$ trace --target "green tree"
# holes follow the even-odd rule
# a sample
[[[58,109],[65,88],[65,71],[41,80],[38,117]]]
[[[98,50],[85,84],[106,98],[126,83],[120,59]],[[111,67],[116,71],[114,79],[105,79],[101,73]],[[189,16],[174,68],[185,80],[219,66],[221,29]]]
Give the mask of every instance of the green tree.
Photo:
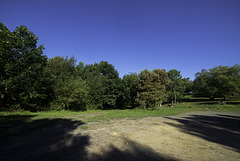
[[[143,72],[142,70],[138,76],[137,87],[137,97],[136,101],[139,103],[140,107],[140,108],[144,108],[144,109],[149,107],[153,108],[157,106],[157,105],[161,106],[161,104],[165,99],[166,95],[165,97],[166,85],[168,80],[167,73],[164,69],[160,70],[161,69],[155,69],[152,71],[145,69]]]
[[[202,71],[195,74],[194,87],[194,92],[201,96],[206,96],[213,100],[218,97],[224,97],[232,95],[239,95],[240,91],[240,85],[239,87],[240,79],[240,66],[238,65],[234,65],[233,67],[225,66],[219,66],[208,70],[204,69]]]
[[[96,64],[92,64],[83,66],[81,64],[77,66],[77,68],[83,80],[85,80],[89,88],[89,94],[88,109],[102,109],[103,107],[103,99],[105,92],[105,88],[104,82],[106,78],[102,75],[100,71],[99,64],[95,63]]]
[[[181,72],[175,69],[173,69],[168,72],[169,83],[168,81],[168,99],[173,102],[174,99],[174,103],[177,103],[177,101],[182,99],[184,95],[186,90],[187,80],[182,78],[182,77],[180,73]]]
[[[82,66],[84,65],[80,65],[77,67],[81,74],[83,79],[86,80],[87,83],[89,87],[90,100],[89,108],[94,109],[98,108],[105,109],[109,109],[116,108],[118,104],[121,97],[121,86],[122,84],[118,72],[112,64],[110,64],[106,61],[100,61],[102,62],[98,63]]]
[[[89,89],[86,83],[87,82],[83,80],[79,77],[74,78],[72,77],[62,82],[62,87],[60,88],[55,89],[56,94],[55,97],[55,105],[57,105],[57,109],[63,110],[61,109],[70,110],[83,111],[87,109],[88,99],[89,95],[88,91]]]
[[[0,108],[7,107],[5,106],[10,106],[13,102],[13,100],[14,96],[12,96],[9,90],[10,85],[10,81],[8,81],[12,74],[11,68],[13,68],[13,63],[11,63],[11,59],[13,58],[13,54],[11,52],[13,45],[12,40],[13,42],[13,35],[7,28],[4,24],[0,22],[0,93]],[[10,66],[12,67],[7,67],[7,65]]]
[[[132,107],[136,106],[137,89],[137,83],[138,77],[136,73],[132,73],[130,74],[124,75],[122,80],[123,88],[123,93],[122,98],[121,102],[122,101],[121,105],[124,107],[130,106]]]
[[[70,59],[62,57],[57,56],[57,57],[52,58],[48,61],[47,65],[47,69],[53,81],[53,83],[54,99],[52,103],[52,107],[54,107],[54,109],[79,110],[85,110],[88,102],[88,96],[89,92],[88,91],[89,89],[85,80],[83,80],[80,76],[79,77],[75,68],[76,59],[72,56]]]
[[[47,57],[43,53],[44,45],[37,46],[38,37],[28,30],[27,26],[20,26],[16,28],[12,33],[7,28],[7,27],[0,23],[0,32],[1,36],[0,43],[0,54],[1,74],[0,78],[1,84],[0,86],[1,90],[1,98],[2,106],[7,107],[19,106],[26,109],[31,110],[39,110],[40,106],[46,106],[49,99],[47,93],[48,89],[44,88],[44,84],[47,84],[44,75],[43,71],[47,61]]]
[[[103,82],[105,89],[103,100],[103,104],[104,108],[109,109],[111,109],[117,107],[117,102],[121,95],[121,79],[119,78],[119,74],[118,72],[112,64],[110,64],[106,61],[102,61],[99,63],[99,67],[100,69],[101,75],[105,76],[105,78]]]
[[[56,82],[59,81],[63,81],[73,76],[76,76],[77,74],[76,70],[75,69],[76,58],[72,57],[71,58],[65,57],[56,56],[48,60],[47,65],[47,69],[48,67],[49,71],[54,78]]]
[[[193,82],[194,81],[190,80],[189,76],[188,78],[183,78],[184,83],[186,88],[185,93],[186,94],[190,94],[193,90]]]

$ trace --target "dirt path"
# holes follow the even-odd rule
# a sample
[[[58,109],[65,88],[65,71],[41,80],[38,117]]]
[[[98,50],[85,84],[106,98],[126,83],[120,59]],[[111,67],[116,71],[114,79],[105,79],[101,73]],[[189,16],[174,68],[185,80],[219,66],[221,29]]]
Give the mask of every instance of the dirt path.
[[[24,134],[14,136],[10,136],[0,140],[0,160],[76,160],[95,161],[102,160],[117,160],[121,161],[142,160],[167,160],[216,161],[222,160],[235,161],[240,161],[240,114],[212,112],[195,112],[186,114],[169,117],[152,117],[134,120],[124,119],[99,122],[92,122],[85,124],[80,121],[61,120],[61,124],[46,127]],[[88,130],[83,130],[82,126],[87,126]]]

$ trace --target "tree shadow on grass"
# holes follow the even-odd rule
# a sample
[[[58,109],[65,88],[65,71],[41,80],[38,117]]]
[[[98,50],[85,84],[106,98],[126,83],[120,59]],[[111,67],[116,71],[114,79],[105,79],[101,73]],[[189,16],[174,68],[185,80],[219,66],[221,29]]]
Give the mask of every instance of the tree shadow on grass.
[[[26,124],[27,122],[31,122],[29,121],[34,117],[38,115],[16,115],[18,114],[14,115],[0,116],[0,136],[1,138],[5,136],[14,135],[20,134],[22,132],[28,130],[26,129],[31,129],[31,125],[34,125],[32,124]]]
[[[191,115],[188,117],[177,118],[171,117],[164,117],[176,121],[182,124],[177,124],[170,122],[164,122],[167,124],[171,126],[179,128],[182,132],[196,136],[212,142],[224,145],[233,148],[235,151],[240,152],[240,116],[225,115],[219,114],[217,115],[206,116],[204,115]]]
[[[197,103],[195,104],[200,105],[222,105],[219,103],[220,102],[216,100],[216,101],[203,102]],[[226,104],[224,105],[239,105],[240,103],[240,102],[226,101]]]
[[[28,116],[30,115],[22,116],[17,116],[13,115],[11,116],[7,116],[6,119],[10,121],[3,121],[4,119],[1,118],[2,122],[1,131],[3,134],[0,139],[0,160],[14,161],[21,160],[28,161],[37,160],[71,160],[75,160],[76,158],[83,159],[86,154],[85,149],[86,146],[89,145],[89,136],[83,136],[78,134],[74,135],[72,133],[75,129],[84,124],[82,121],[75,121],[68,119],[41,119],[28,122],[29,119],[35,116]],[[2,126],[4,125],[10,125],[8,126]]]
[[[1,126],[0,149],[0,160],[9,161],[55,161],[66,161],[97,161],[101,160],[108,161],[112,160],[121,161],[130,160],[134,161],[149,160],[155,161],[153,160],[171,160],[175,161],[176,159],[170,157],[156,152],[152,149],[148,147],[129,140],[125,140],[128,142],[128,148],[123,151],[113,146],[111,146],[109,151],[105,151],[102,149],[101,155],[95,154],[89,154],[85,147],[90,146],[90,137],[87,135],[82,135],[80,126],[84,125],[85,123],[81,121],[74,121],[70,119],[42,119],[31,121],[29,123],[30,118],[35,116],[18,116],[14,115],[6,117],[1,116],[1,125],[12,125],[10,126]],[[8,130],[6,129],[16,129],[14,130]],[[19,126],[19,129],[14,127]],[[78,132],[74,131],[77,130]]]
[[[222,98],[216,98],[213,100],[209,100],[211,99],[207,98],[197,97],[199,98],[188,99],[184,99],[181,101],[191,103],[198,105],[220,105],[222,100],[224,99]],[[230,98],[228,99],[226,99],[225,102],[227,105],[239,105],[240,103],[240,101],[238,99],[234,99]]]

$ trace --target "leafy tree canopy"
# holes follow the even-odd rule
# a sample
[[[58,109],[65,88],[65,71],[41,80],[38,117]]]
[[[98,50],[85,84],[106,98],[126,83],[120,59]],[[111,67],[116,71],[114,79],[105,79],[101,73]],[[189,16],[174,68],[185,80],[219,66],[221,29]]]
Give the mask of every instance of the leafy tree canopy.
[[[240,91],[240,67],[239,65],[235,65],[231,67],[227,66],[219,66],[208,70],[204,69],[200,72],[196,73],[194,83],[194,92],[202,96],[206,96],[210,98],[211,99],[213,99],[217,97],[225,97],[231,95],[239,95]]]
[[[135,102],[137,95],[137,85],[138,75],[136,73],[132,73],[130,74],[124,75],[122,80],[123,88],[123,92],[122,96],[121,105],[123,107],[132,106],[130,107],[135,107],[136,105],[136,100]]]
[[[173,101],[174,99],[174,103],[177,103],[177,101],[182,99],[185,93],[187,84],[187,79],[183,79],[181,74],[179,73],[181,72],[175,69],[173,69],[168,72],[169,83],[168,81],[168,97],[169,101]]]
[[[20,26],[16,28],[12,33],[7,28],[7,27],[0,23],[0,56],[1,74],[0,78],[1,98],[2,106],[6,107],[15,106],[21,106],[27,109],[31,108],[36,110],[40,106],[47,104],[48,95],[46,92],[46,88],[42,88],[45,81],[43,74],[43,69],[45,66],[47,61],[47,57],[43,53],[44,45],[37,46],[38,37],[28,30],[27,26]]]

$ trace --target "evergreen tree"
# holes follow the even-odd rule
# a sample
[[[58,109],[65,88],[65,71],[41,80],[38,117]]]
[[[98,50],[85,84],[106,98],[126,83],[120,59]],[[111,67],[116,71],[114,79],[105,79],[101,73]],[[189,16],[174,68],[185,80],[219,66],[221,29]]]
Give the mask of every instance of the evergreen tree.
[[[146,69],[143,71],[141,71],[138,77],[137,86],[137,98],[136,100],[139,104],[141,106],[139,107],[144,109],[149,107],[154,108],[157,106],[161,106],[162,102],[165,101],[166,97],[165,93],[166,89],[166,85],[168,80],[167,73],[164,69],[160,70],[161,69],[154,69],[153,71],[149,71]]]

